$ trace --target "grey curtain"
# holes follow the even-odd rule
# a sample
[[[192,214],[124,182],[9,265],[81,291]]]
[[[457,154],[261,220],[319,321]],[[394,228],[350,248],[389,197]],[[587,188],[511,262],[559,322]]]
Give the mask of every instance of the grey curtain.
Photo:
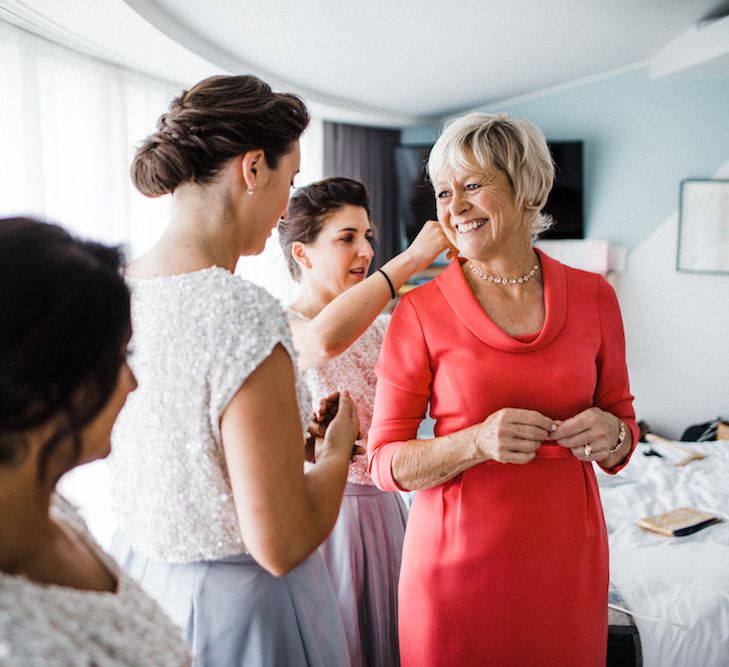
[[[370,193],[372,215],[377,227],[375,254],[371,270],[381,265],[400,252],[401,236],[398,217],[394,151],[400,140],[400,130],[394,130],[325,122],[324,127],[324,177],[341,176],[358,180],[365,184]]]

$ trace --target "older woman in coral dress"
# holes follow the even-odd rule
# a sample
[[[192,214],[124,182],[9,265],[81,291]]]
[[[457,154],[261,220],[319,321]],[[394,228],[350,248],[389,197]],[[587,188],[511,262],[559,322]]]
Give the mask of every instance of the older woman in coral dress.
[[[605,665],[607,635],[608,544],[593,462],[613,474],[625,465],[638,438],[625,360],[622,323],[614,290],[601,276],[565,266],[533,247],[532,241],[548,223],[540,212],[552,187],[554,169],[544,137],[533,124],[503,115],[471,114],[449,124],[434,147],[428,163],[444,233],[462,253],[437,279],[405,295],[395,311],[378,362],[378,384],[369,442],[370,474],[381,489],[417,490],[406,533],[399,590],[399,627],[402,665]],[[435,438],[417,439],[417,428],[428,407],[435,422]]]

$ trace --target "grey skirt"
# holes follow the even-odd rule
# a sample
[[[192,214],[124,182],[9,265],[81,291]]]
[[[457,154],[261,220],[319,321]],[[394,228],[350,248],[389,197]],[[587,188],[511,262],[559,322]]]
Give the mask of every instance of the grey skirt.
[[[175,622],[183,628],[197,667],[300,667],[305,665],[323,667],[349,666],[350,662],[343,628],[328,573],[320,555],[316,552],[283,577],[275,577],[259,566],[250,555],[238,555],[219,560],[179,564],[156,561],[134,553],[126,539],[117,532],[110,552],[124,568],[162,607]]]
[[[323,557],[329,571],[342,618],[353,667],[395,667],[399,666],[397,590],[407,512],[406,505],[398,492],[382,492],[374,486],[347,483],[338,519],[332,533],[319,550]]]

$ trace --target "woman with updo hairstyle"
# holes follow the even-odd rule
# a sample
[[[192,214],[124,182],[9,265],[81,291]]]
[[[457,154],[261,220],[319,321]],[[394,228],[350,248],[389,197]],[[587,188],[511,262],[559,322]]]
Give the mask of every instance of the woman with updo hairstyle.
[[[394,312],[377,365],[378,382],[368,445],[371,476],[382,490],[416,490],[406,529],[399,589],[402,665],[422,667],[448,665],[605,666],[607,644],[608,544],[594,464],[613,474],[627,464],[638,436],[627,373],[622,323],[615,292],[602,276],[563,265],[532,245],[549,221],[542,211],[553,183],[554,167],[543,133],[530,122],[503,114],[473,113],[449,122],[432,149],[428,165],[441,226],[460,254],[436,279],[405,294]],[[427,410],[435,421],[433,438],[418,438],[418,427]]]
[[[136,388],[135,378],[127,363],[127,345],[131,332],[128,290],[121,274],[121,253],[115,248],[76,239],[59,227],[27,218],[0,218],[0,472],[0,663],[11,667],[40,664],[160,665],[180,667],[191,662],[180,631],[153,602],[94,541],[77,511],[54,491],[59,478],[71,468],[109,455],[112,426],[128,394]]]
[[[374,368],[389,317],[380,312],[411,275],[428,266],[449,245],[437,221],[427,221],[412,245],[368,277],[373,255],[372,241],[375,233],[367,190],[362,183],[346,178],[331,178],[299,188],[291,198],[288,216],[278,224],[279,239],[292,276],[299,284],[299,294],[288,310],[299,365],[316,402],[346,387],[358,409],[362,437],[358,442],[364,449],[371,418],[376,379]],[[407,510],[399,493],[378,491],[367,471],[366,457],[360,454],[350,465],[342,507],[333,533],[320,549],[332,578],[345,628],[352,666],[399,665],[397,626],[397,586]]]
[[[233,275],[239,256],[259,254],[279,219],[286,216],[290,189],[299,167],[299,137],[308,124],[308,112],[299,97],[276,93],[254,76],[217,76],[202,81],[172,102],[169,112],[160,117],[158,130],[140,145],[131,167],[132,179],[139,190],[150,197],[172,192],[171,220],[155,246],[127,266],[134,326],[134,369],[141,385],[122,413],[114,434],[111,488],[120,526],[111,547],[119,559],[184,630],[198,665],[341,665],[348,664],[343,629],[326,569],[317,549],[335,524],[358,429],[357,415],[351,400],[343,392],[332,420],[316,425],[318,464],[304,472],[305,433],[309,425],[310,395],[297,373],[291,333],[282,307],[264,289]]]

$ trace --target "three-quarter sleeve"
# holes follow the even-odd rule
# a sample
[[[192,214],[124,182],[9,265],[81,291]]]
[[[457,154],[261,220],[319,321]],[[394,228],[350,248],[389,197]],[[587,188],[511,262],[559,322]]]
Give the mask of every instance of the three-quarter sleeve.
[[[594,399],[594,405],[622,420],[631,431],[633,438],[632,448],[634,449],[640,437],[640,431],[636,423],[633,401],[633,396],[630,392],[625,350],[625,339],[622,319],[616,295],[613,289],[607,281],[601,280],[598,294],[601,335],[601,342],[598,357],[598,376]],[[604,470],[609,473],[616,473],[626,465],[632,455],[632,451],[620,466]]]
[[[395,310],[385,336],[376,367],[378,377],[372,423],[368,437],[368,450],[369,472],[376,485],[383,490],[404,490],[395,481],[392,471],[392,460],[397,450],[404,442],[415,438],[420,424],[426,412],[432,376],[428,351],[421,323],[412,302],[405,295]]]

